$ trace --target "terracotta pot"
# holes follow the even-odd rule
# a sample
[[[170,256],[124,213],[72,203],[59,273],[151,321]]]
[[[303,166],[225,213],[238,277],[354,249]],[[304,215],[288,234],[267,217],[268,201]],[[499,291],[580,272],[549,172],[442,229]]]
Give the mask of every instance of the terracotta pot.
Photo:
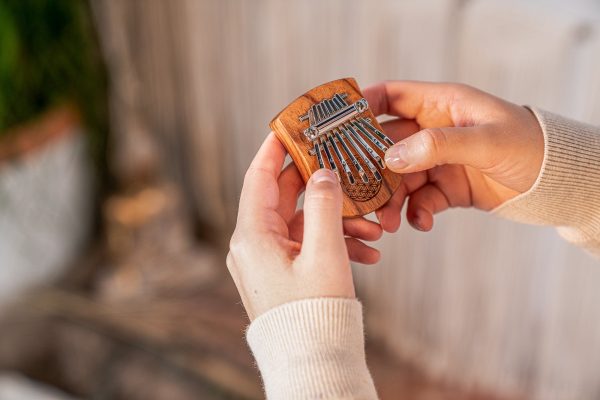
[[[93,203],[93,187],[90,161],[78,113],[71,106],[61,106],[51,110],[32,121],[15,129],[0,140],[0,305],[24,290],[40,284],[48,283],[62,272],[82,250],[88,239],[92,223]]]

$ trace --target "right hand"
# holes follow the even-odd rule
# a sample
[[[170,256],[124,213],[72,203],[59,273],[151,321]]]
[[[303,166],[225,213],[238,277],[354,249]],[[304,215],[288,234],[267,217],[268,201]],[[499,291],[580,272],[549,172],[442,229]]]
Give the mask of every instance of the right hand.
[[[383,123],[386,133],[398,142],[386,152],[386,162],[391,171],[404,174],[403,183],[388,203],[376,212],[384,230],[392,232],[398,229],[400,222],[400,214],[404,201],[408,198],[407,219],[415,228],[425,231],[432,229],[434,214],[452,207],[473,207],[484,210],[490,210],[530,189],[538,177],[544,157],[544,137],[536,117],[526,108],[508,102],[466,85],[400,81],[390,81],[371,86],[363,91],[375,115],[386,114],[400,118]],[[413,124],[418,132],[413,134],[405,128],[407,124]]]
[[[355,294],[350,259],[365,263],[375,263],[379,257],[378,251],[366,245],[361,240],[377,240],[382,234],[381,228],[376,223],[360,218],[342,220],[342,192],[339,182],[332,171],[323,169],[315,172],[307,183],[303,210],[296,210],[299,197],[304,188],[304,182],[294,163],[282,170],[286,154],[285,149],[272,132],[260,148],[246,174],[242,191],[236,228],[230,243],[230,251],[227,257],[227,264],[250,320],[279,305],[301,299],[327,297],[354,298]]]

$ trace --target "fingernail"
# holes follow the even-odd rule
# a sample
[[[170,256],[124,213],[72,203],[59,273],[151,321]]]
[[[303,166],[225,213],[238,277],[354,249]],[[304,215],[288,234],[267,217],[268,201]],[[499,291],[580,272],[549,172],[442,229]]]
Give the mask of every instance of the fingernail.
[[[407,159],[408,149],[406,143],[400,143],[388,149],[385,155],[385,161],[388,166],[393,169],[401,169],[407,167],[409,164],[406,159]]]
[[[323,168],[318,170],[313,174],[311,178],[314,183],[320,183],[324,182],[333,183],[337,183],[338,181],[336,176],[334,172],[328,169]]]
[[[417,229],[421,231],[426,231],[424,223],[425,219],[425,212],[422,210],[417,210],[415,214],[414,220],[414,224]]]

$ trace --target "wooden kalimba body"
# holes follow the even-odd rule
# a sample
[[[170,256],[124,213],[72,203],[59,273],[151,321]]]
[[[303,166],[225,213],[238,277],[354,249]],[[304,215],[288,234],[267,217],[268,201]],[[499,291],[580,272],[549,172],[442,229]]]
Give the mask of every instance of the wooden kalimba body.
[[[387,169],[384,162],[384,153],[393,143],[384,133],[361,93],[355,80],[351,78],[346,78],[327,83],[313,89],[295,100],[271,121],[270,126],[287,149],[305,181],[319,168],[328,168],[335,172],[339,179],[344,193],[343,216],[365,215],[384,205],[399,186],[401,177]]]

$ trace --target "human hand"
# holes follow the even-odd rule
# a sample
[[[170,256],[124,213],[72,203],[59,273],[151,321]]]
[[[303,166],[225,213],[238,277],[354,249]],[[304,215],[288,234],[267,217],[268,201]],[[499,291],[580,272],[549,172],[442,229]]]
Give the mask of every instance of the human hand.
[[[393,171],[404,174],[403,183],[388,203],[376,212],[384,230],[392,232],[398,229],[400,222],[400,213],[404,202],[408,197],[407,219],[415,228],[425,231],[432,229],[434,214],[452,207],[473,207],[483,210],[490,210],[531,188],[540,171],[544,155],[544,140],[542,131],[536,118],[528,109],[508,102],[466,85],[400,81],[389,81],[372,86],[362,91],[375,115],[388,114],[400,118],[383,123],[383,127],[388,135],[399,142],[386,151],[386,164]],[[412,122],[417,133],[407,133],[406,126]]]
[[[282,171],[286,153],[284,148],[271,132],[261,147],[246,174],[242,191],[236,227],[230,243],[230,251],[227,257],[227,265],[239,292],[248,315],[251,320],[274,307],[295,300],[320,297],[335,297],[354,298],[355,294],[349,259],[369,265],[379,260],[379,252],[365,244],[360,240],[377,240],[383,235],[380,225],[362,218],[342,219],[342,191],[335,174],[328,170],[320,170],[314,173],[307,184],[304,199],[304,210],[296,210],[297,200],[304,187],[304,182],[295,166],[291,163]]]

